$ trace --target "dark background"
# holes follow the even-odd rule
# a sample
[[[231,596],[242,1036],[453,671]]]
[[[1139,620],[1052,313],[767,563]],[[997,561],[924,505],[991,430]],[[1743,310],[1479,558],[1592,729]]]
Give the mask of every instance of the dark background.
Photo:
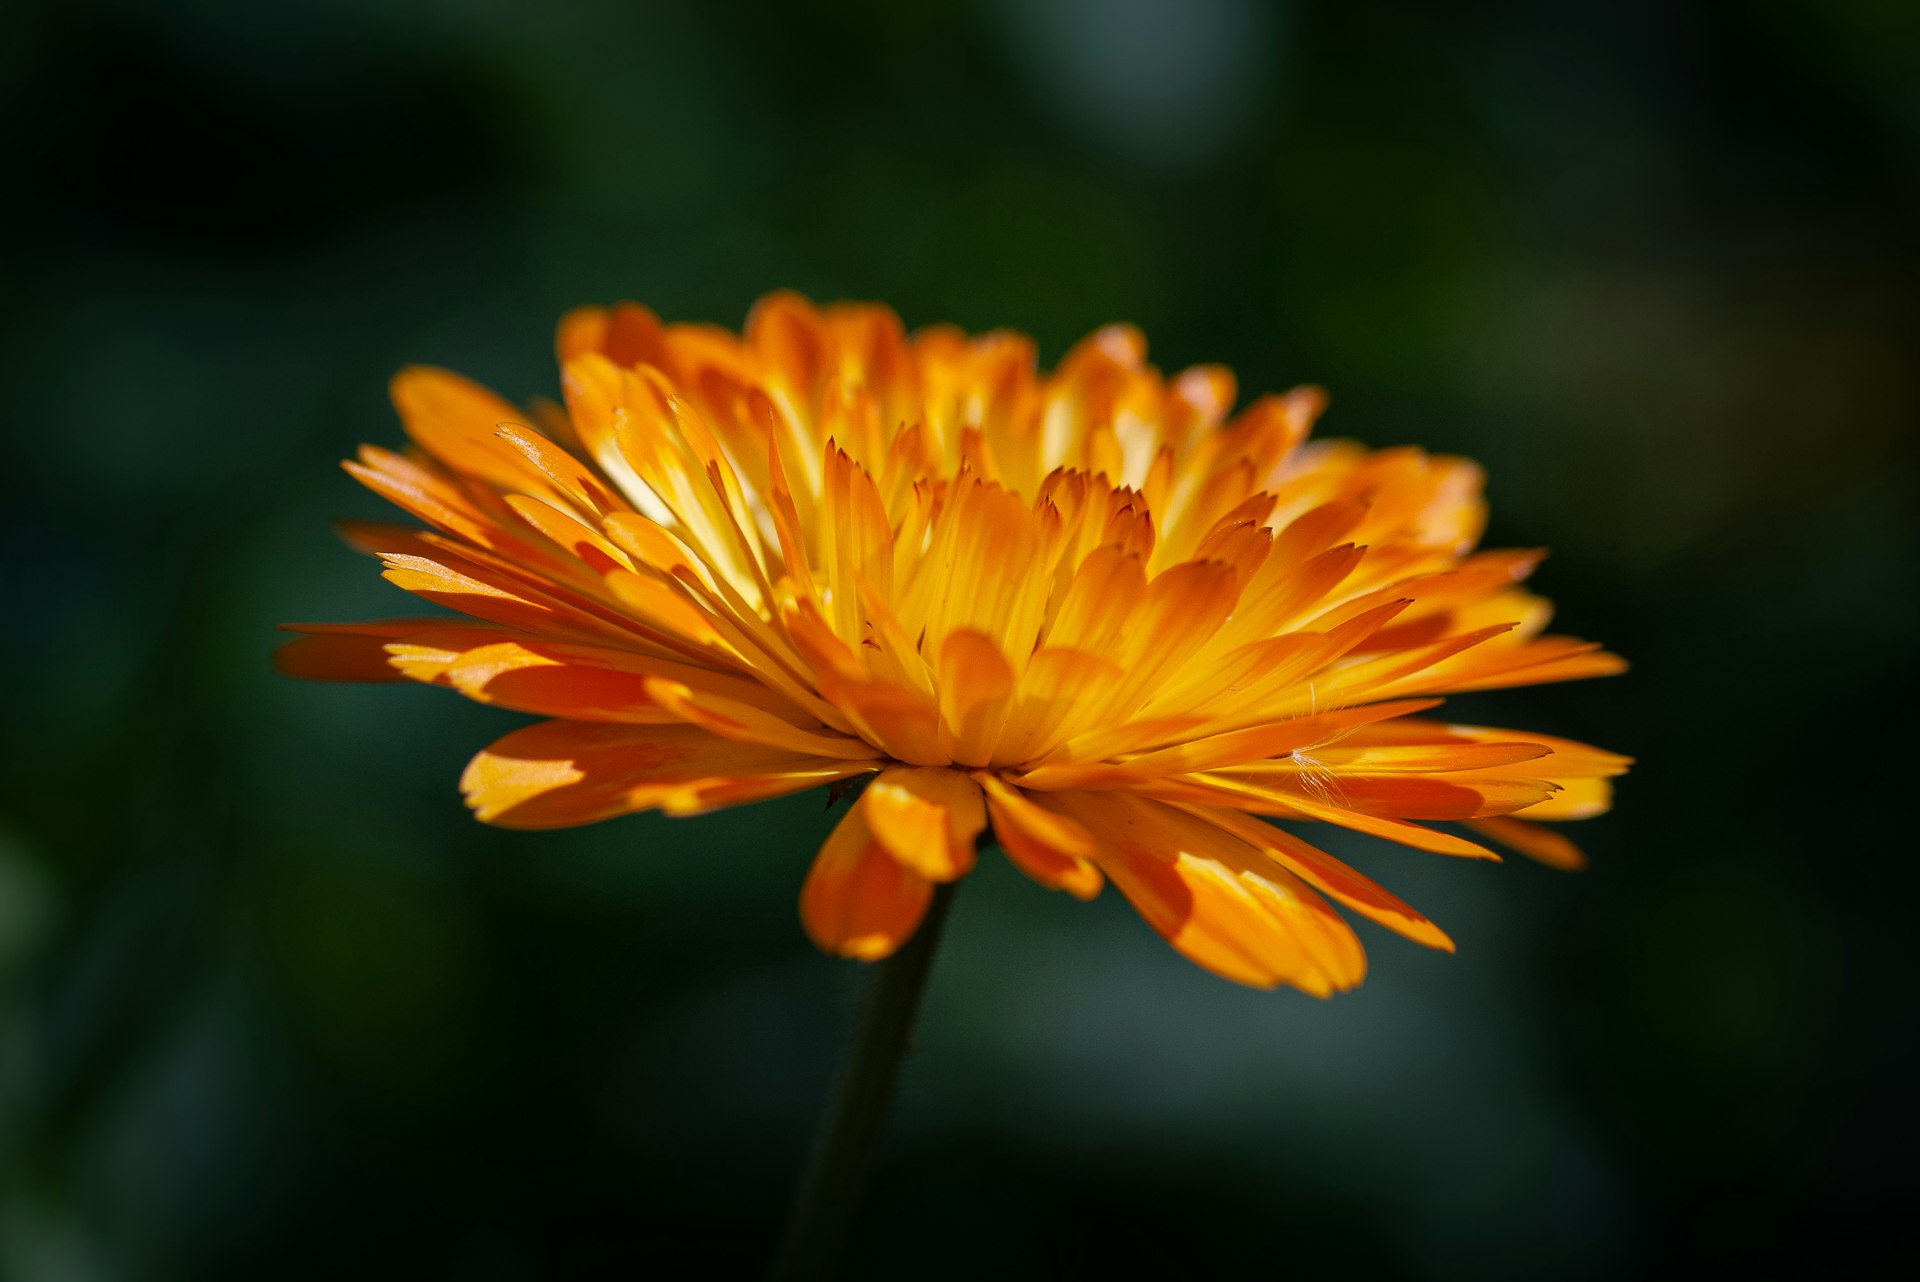
[[[1365,926],[1373,977],[1334,1002],[1240,990],[1179,960],[1110,892],[1090,907],[1040,892],[991,858],[961,894],[858,1250],[860,1277],[1070,1276],[1113,1264],[1180,1275],[1573,1276],[1809,1261],[1899,1226],[1912,1159],[1914,860],[1897,815],[1911,797],[1920,166],[1920,7],[1896,1],[1269,6],[1245,0],[630,5],[122,0],[8,7],[0,25],[6,189],[5,733],[0,735],[0,1273],[17,1279],[516,1278],[751,1273],[768,1250],[862,977],[807,947],[793,905],[805,862],[830,823],[817,794],[686,823],[647,816],[549,836],[488,831],[470,821],[453,786],[465,758],[515,720],[432,690],[297,685],[269,671],[274,622],[406,614],[408,603],[329,534],[328,518],[380,509],[334,466],[361,441],[398,442],[383,383],[402,362],[446,363],[519,398],[555,391],[550,326],[566,306],[633,296],[672,318],[736,323],[768,287],[891,301],[909,322],[1026,328],[1049,361],[1100,322],[1139,322],[1164,366],[1223,359],[1251,393],[1315,380],[1334,394],[1326,433],[1468,453],[1490,468],[1494,543],[1553,547],[1539,578],[1567,630],[1605,640],[1636,663],[1625,678],[1473,701],[1473,716],[1585,738],[1639,757],[1613,815],[1581,826],[1590,872],[1465,864],[1360,841],[1338,847],[1450,929],[1460,955],[1433,955]]]

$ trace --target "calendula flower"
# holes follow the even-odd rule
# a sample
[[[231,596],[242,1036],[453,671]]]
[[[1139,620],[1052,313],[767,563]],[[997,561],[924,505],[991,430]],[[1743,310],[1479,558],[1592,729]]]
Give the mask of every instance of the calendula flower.
[[[708,325],[664,324],[635,304],[570,313],[557,332],[566,404],[519,408],[448,371],[409,368],[392,385],[412,449],[363,448],[347,470],[426,526],[349,524],[347,539],[383,560],[387,580],[456,614],[349,625],[299,625],[279,664],[309,678],[422,681],[547,720],[511,732],[473,758],[461,785],[482,820],[524,829],[578,825],[649,808],[682,815],[871,776],[805,875],[799,912],[821,949],[873,961],[913,934],[937,885],[966,876],[987,827],[1008,859],[1039,884],[1090,899],[1109,880],[1178,951],[1230,980],[1326,994],[1360,982],[1364,951],[1335,903],[1430,947],[1453,946],[1427,918],[1277,820],[1345,828],[1445,856],[1494,857],[1444,820],[1559,867],[1582,862],[1569,841],[1542,825],[1604,811],[1624,758],[1560,738],[1435,720],[1441,695],[1609,674],[1624,665],[1589,642],[1543,634],[1550,606],[1520,587],[1541,553],[1474,550],[1484,519],[1481,470],[1467,460],[1306,439],[1324,398],[1309,388],[1235,407],[1235,378],[1215,365],[1162,377],[1131,327],[1100,329],[1044,374],[1026,337],[934,327],[909,336],[884,306],[810,304],[786,292],[761,299],[740,335]]]

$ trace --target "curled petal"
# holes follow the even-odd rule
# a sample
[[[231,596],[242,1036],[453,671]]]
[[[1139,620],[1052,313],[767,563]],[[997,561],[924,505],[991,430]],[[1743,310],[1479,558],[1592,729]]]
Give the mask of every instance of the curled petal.
[[[876,840],[900,863],[932,881],[950,882],[970,871],[974,863],[974,842],[987,821],[980,788],[968,775],[951,769],[922,767],[885,769],[867,788],[858,803]]]
[[[1096,897],[1104,880],[1093,860],[1097,847],[1092,836],[1083,825],[1036,802],[1020,790],[989,773],[975,775],[985,793],[996,839],[1012,864],[1041,885],[1064,891],[1084,901]]]

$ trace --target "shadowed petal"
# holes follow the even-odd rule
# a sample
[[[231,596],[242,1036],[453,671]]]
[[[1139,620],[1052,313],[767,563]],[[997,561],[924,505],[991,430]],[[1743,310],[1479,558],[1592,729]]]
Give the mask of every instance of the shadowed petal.
[[[800,892],[800,912],[807,934],[820,949],[833,954],[872,962],[891,955],[917,929],[931,899],[933,883],[891,855],[870,830],[864,806],[854,805],[849,810],[818,853]]]
[[[1049,810],[1018,789],[991,774],[981,772],[975,776],[985,792],[996,839],[1011,862],[1030,878],[1051,889],[1063,890],[1084,901],[1096,897],[1104,881],[1093,859],[1097,844],[1085,827],[1061,814]]]
[[[840,761],[723,739],[696,727],[681,725],[621,725],[555,720],[527,727],[499,740],[472,759],[461,780],[462,791],[479,819],[506,827],[547,828],[573,826],[648,808],[683,814],[799,791],[871,770],[870,763]]]

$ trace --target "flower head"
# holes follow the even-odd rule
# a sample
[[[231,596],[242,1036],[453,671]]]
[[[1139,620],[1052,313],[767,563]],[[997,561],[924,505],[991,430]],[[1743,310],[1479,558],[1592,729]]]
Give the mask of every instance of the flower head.
[[[349,542],[383,559],[387,580],[454,614],[351,625],[299,625],[279,664],[302,677],[422,681],[547,719],[508,734],[472,759],[461,786],[481,820],[525,829],[577,825],[649,808],[683,815],[871,775],[812,864],[799,897],[804,927],[823,950],[870,960],[886,956],[917,928],[936,884],[965,876],[988,827],[1009,860],[1039,884],[1091,899],[1108,879],[1184,955],[1231,980],[1328,994],[1362,979],[1364,952],[1331,901],[1429,946],[1452,947],[1428,919],[1299,835],[1261,817],[1334,825],[1443,855],[1494,857],[1483,844],[1427,823],[1452,820],[1552,865],[1578,865],[1579,851],[1540,823],[1604,811],[1626,759],[1567,740],[1435,720],[1440,695],[1616,673],[1622,662],[1589,643],[1543,634],[1549,604],[1519,587],[1540,553],[1474,550],[1484,519],[1480,470],[1467,460],[1306,439],[1324,398],[1309,388],[1235,407],[1234,376],[1216,365],[1162,377],[1131,327],[1100,329],[1044,374],[1024,336],[936,327],[910,335],[884,306],[812,304],[784,292],[760,300],[740,335],[706,325],[664,324],[635,304],[570,313],[557,333],[566,404],[520,409],[453,373],[416,367],[394,379],[393,398],[414,446],[403,454],[366,446],[347,470],[426,526],[350,524]]]

